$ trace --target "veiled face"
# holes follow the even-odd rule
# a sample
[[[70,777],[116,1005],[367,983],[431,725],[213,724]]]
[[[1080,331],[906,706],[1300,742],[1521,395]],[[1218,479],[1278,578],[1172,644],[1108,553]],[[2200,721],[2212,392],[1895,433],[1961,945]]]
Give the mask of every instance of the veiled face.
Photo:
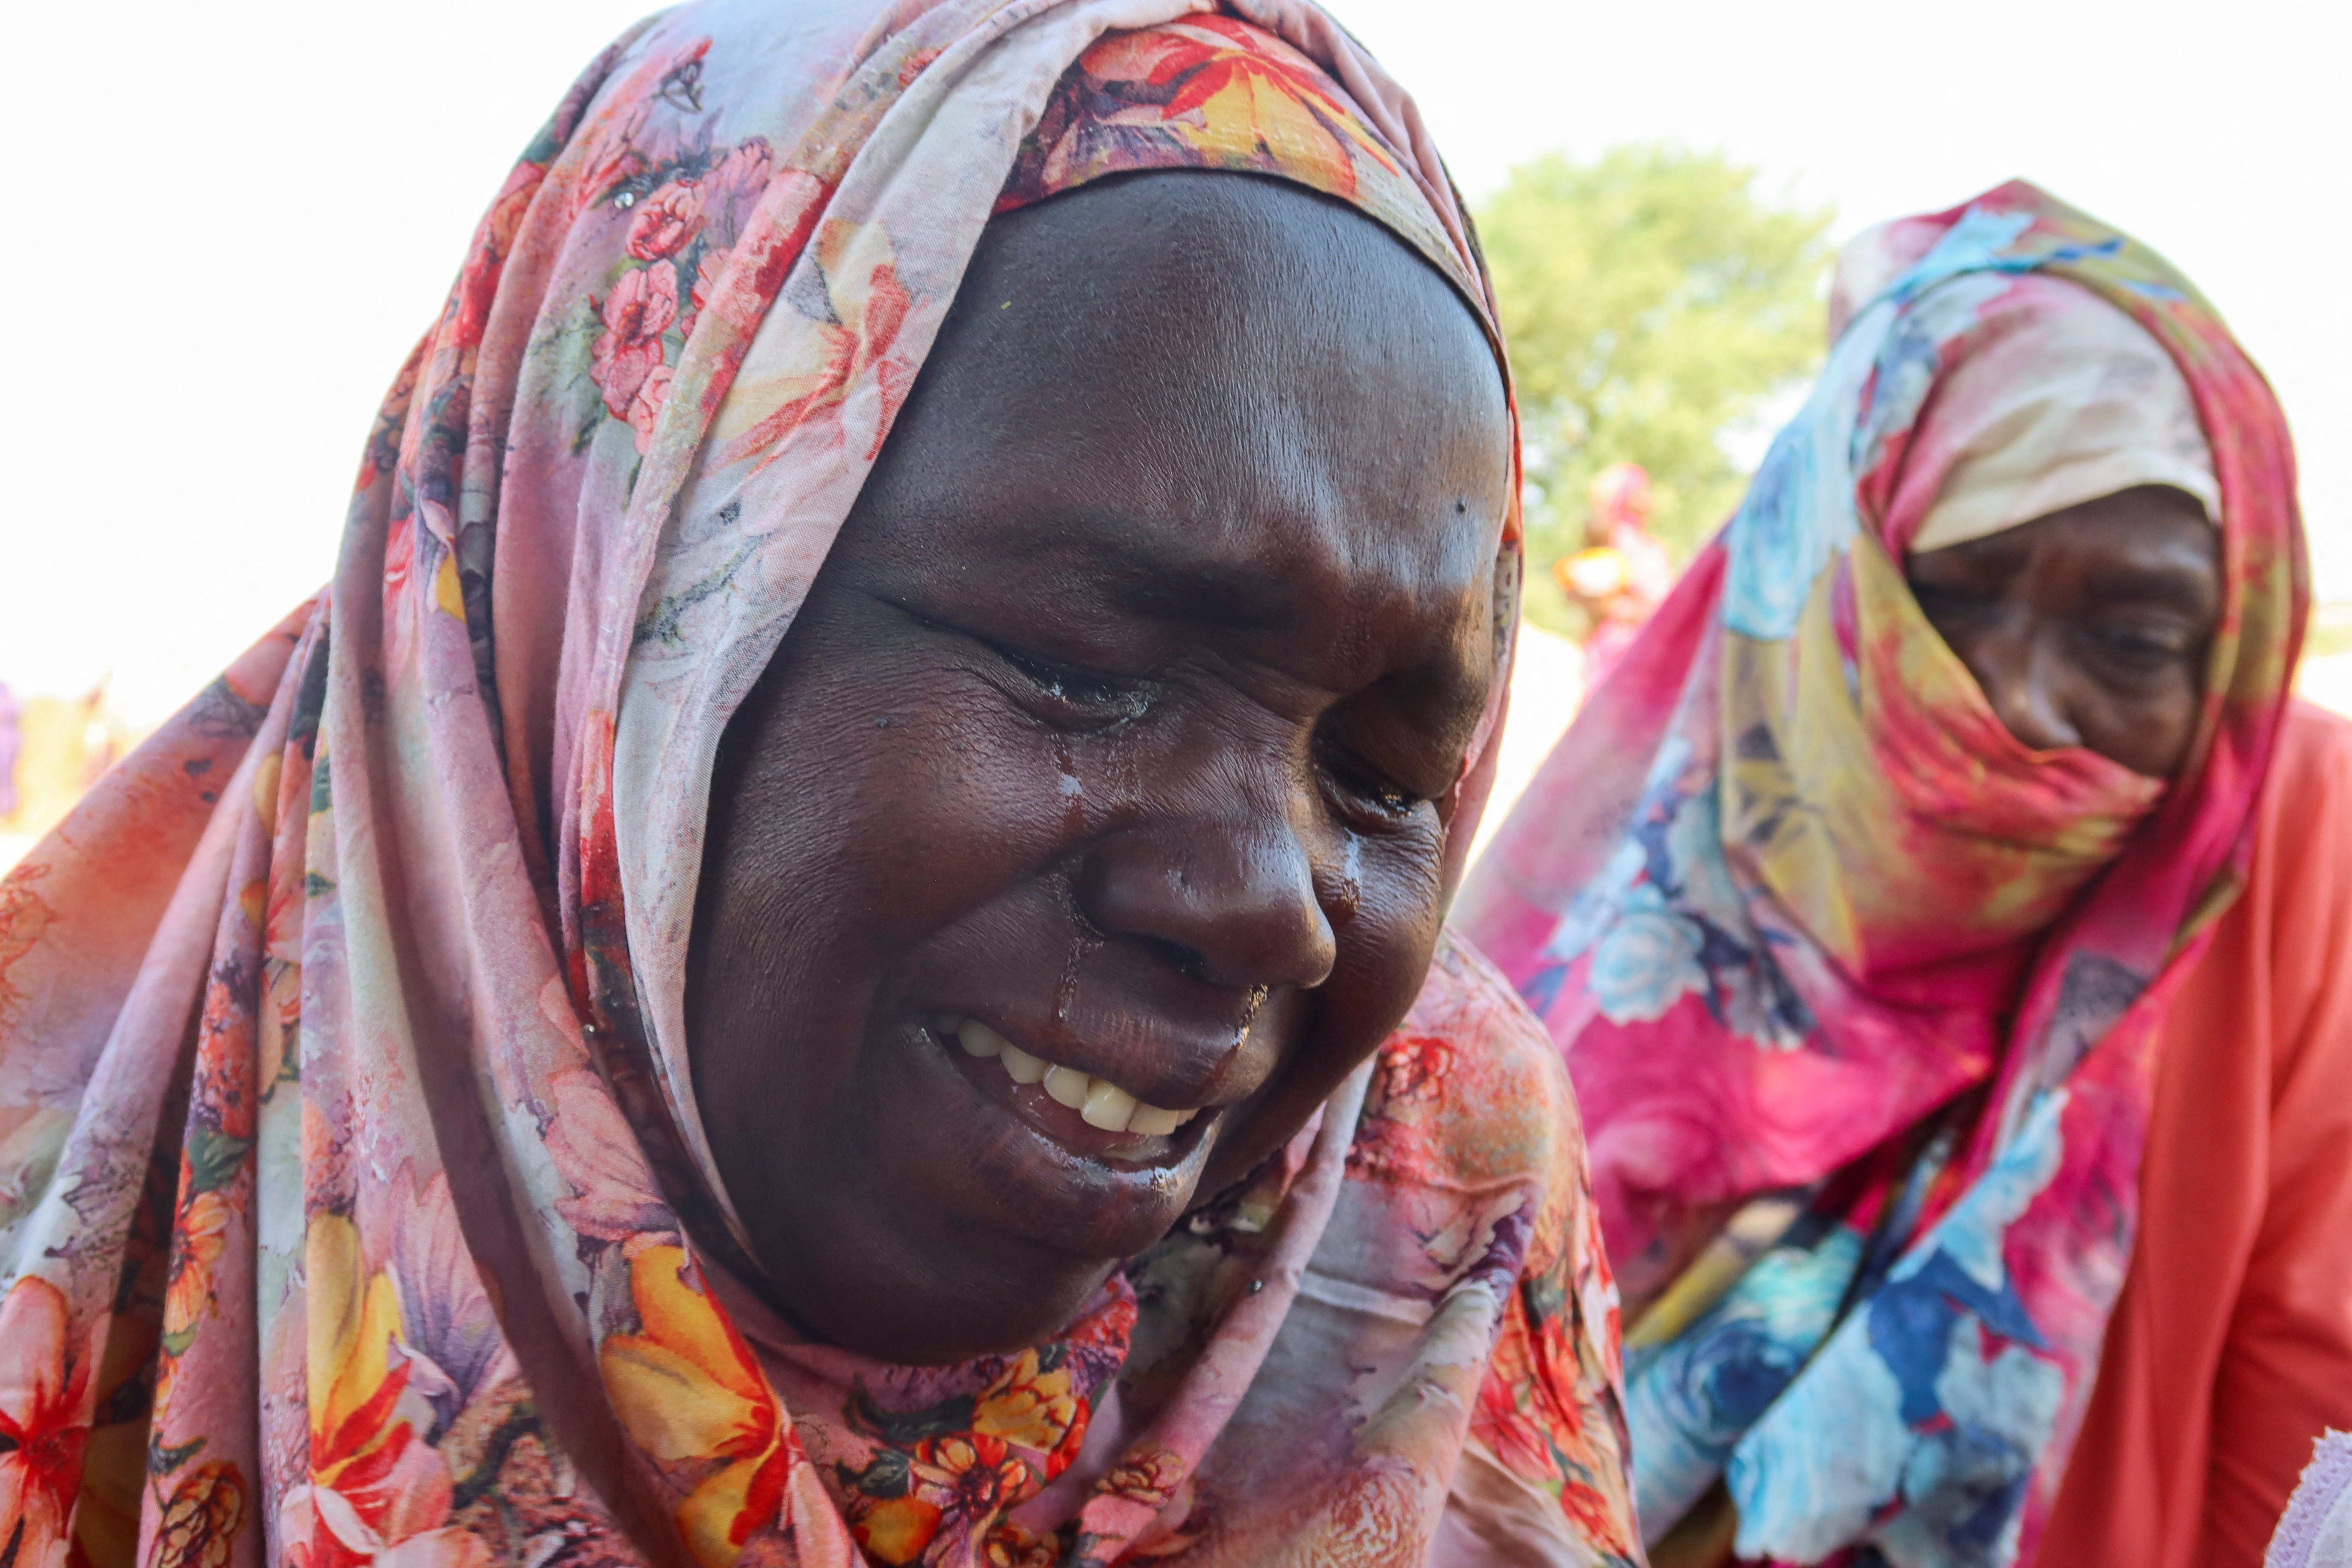
[[[1106,183],[992,223],[948,325],[798,621],[728,736],[715,785],[687,1002],[695,1086],[718,1163],[782,1307],[806,1332],[897,1362],[940,1361],[1038,1342],[1068,1321],[1112,1268],[1276,1149],[1394,1026],[1420,987],[1440,923],[1448,795],[1488,693],[1497,641],[1497,537],[1510,476],[1502,383],[1475,319],[1433,270],[1367,218],[1282,184],[1225,175],[1166,174]]]
[[[2069,508],[1993,535],[1909,557],[1908,581],[1926,616],[1973,673],[1996,713],[2018,741],[2036,749],[2085,747],[2147,776],[2169,777],[2181,766],[2194,738],[2209,653],[2223,605],[2218,535],[2193,498],[2169,487],[2142,486]]]

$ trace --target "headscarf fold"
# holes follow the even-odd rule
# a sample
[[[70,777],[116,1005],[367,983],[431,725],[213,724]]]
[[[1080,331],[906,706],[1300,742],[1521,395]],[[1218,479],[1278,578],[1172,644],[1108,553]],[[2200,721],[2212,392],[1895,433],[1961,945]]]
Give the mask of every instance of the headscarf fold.
[[[1922,418],[1922,434],[1953,445],[1948,460],[1910,463],[1912,470],[1942,473],[1937,496],[1908,542],[1911,552],[1931,551],[1982,538],[2074,506],[2137,487],[2168,486],[2193,498],[2209,521],[2219,512],[2219,491],[2186,380],[2159,345],[2130,319],[2068,282],[2040,279],[2020,280],[2007,353],[1985,344],[1938,388],[1938,408]]]
[[[1945,368],[1922,409],[1896,491],[1885,507],[1888,535],[1914,553],[1966,542],[2076,505],[2139,486],[2170,486],[2196,499],[2209,521],[2217,519],[2221,497],[2189,385],[2170,355],[2142,326],[2088,290],[2054,277],[2024,277],[1979,325],[1967,357]],[[1912,219],[1877,226],[1842,247],[1831,297],[1832,332],[1932,248],[1942,232],[1935,221]]]
[[[1740,1557],[1815,1563],[1865,1542],[1897,1565],[1996,1564],[2030,1555],[2082,1411],[2131,1243],[2155,1028],[2168,988],[2241,883],[2253,807],[2279,729],[2308,596],[2290,447],[2275,401],[2210,307],[2160,257],[2029,185],[2015,183],[1906,227],[1916,246],[1850,311],[1809,401],[1772,446],[1741,507],[1570,731],[1470,879],[1460,916],[1564,1047],[1590,1124],[1603,1227],[1633,1300],[1628,1392],[1643,1524],[1654,1539],[1721,1479],[1738,1509]],[[1900,562],[1996,420],[1938,425],[1937,406],[1981,364],[2063,368],[2021,340],[2095,310],[2159,344],[2189,390],[2217,485],[2223,604],[2190,757],[2168,789],[2080,748],[2035,752],[2013,740],[1907,592]]]
[[[336,577],[114,773],[0,884],[0,1532],[19,1562],[364,1563],[557,1562],[1089,1563],[1180,1546],[1196,1472],[1277,1341],[1370,1127],[1407,1139],[1415,1117],[1367,1065],[1257,1184],[1191,1226],[1204,1341],[1159,1350],[1189,1373],[1053,1518],[1021,1509],[1080,1456],[1090,1411],[1129,1348],[1138,1297],[1117,1277],[1057,1342],[954,1369],[840,1368],[842,1383],[931,1397],[920,1421],[872,1405],[795,1410],[724,1307],[722,1286],[752,1283],[694,1109],[682,1031],[684,972],[713,757],[726,723],[785,635],[922,365],[992,212],[1134,169],[1221,169],[1304,184],[1381,220],[1452,281],[1493,336],[1491,302],[1461,212],[1408,99],[1322,13],[1298,0],[699,0],[640,25],[590,66],[482,219],[448,302],[386,397],[359,474]],[[1565,1101],[1520,1139],[1517,1185],[1433,1184],[1493,1209],[1463,1218],[1433,1319],[1489,1345],[1522,1268],[1566,1284],[1519,1331],[1568,1336],[1597,1401],[1614,1373],[1592,1358],[1608,1279],[1568,1229],[1575,1132]],[[1412,1477],[1399,1540],[1429,1538],[1485,1363],[1412,1361],[1392,1367],[1409,1393],[1324,1494],[1293,1489],[1297,1531],[1392,1469]],[[1517,1016],[1473,1006],[1488,972],[1450,955],[1423,1002],[1506,1041]],[[1454,865],[1486,789],[1497,696],[1450,804]],[[1590,1481],[1609,1487],[1613,1438],[1558,1430]],[[832,1446],[820,1468],[796,1423]]]

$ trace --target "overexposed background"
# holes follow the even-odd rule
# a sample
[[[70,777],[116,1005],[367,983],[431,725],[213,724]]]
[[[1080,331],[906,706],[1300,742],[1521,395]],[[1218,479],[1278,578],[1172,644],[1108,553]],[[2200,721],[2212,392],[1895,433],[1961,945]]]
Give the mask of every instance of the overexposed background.
[[[0,255],[10,374],[0,381],[7,483],[0,500],[0,678],[21,692],[77,693],[110,674],[110,700],[138,725],[161,718],[329,574],[352,471],[380,394],[441,300],[482,205],[580,67],[643,10],[640,0],[419,0],[354,6],[228,0],[200,7],[142,1],[101,9],[47,5],[11,17],[0,125],[18,172]],[[2306,506],[2323,597],[2351,595],[2352,293],[2338,279],[2352,241],[2341,161],[2352,144],[2352,99],[2340,81],[2352,28],[2342,7],[2256,0],[2229,6],[2051,0],[1945,6],[1841,0],[1606,5],[1562,0],[1336,0],[1334,9],[1419,96],[1428,121],[1474,199],[1517,161],[1557,146],[1587,155],[1612,142],[1668,138],[1756,165],[1764,192],[1836,205],[1838,237],[1883,217],[1950,205],[2011,174],[2024,174],[2168,252],[2217,301],[2278,386],[2302,446]]]

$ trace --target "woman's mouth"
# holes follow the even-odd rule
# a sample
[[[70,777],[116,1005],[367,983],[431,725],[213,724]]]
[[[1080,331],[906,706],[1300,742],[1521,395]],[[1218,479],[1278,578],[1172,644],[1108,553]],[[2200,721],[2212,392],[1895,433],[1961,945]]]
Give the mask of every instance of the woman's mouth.
[[[1201,1114],[1200,1108],[1178,1110],[1151,1105],[1105,1078],[1055,1062],[1024,1049],[984,1023],[960,1016],[936,1016],[926,1021],[929,1031],[948,1047],[965,1077],[1023,1116],[1056,1142],[1082,1156],[1145,1164],[1163,1163],[1175,1153],[1179,1132]]]

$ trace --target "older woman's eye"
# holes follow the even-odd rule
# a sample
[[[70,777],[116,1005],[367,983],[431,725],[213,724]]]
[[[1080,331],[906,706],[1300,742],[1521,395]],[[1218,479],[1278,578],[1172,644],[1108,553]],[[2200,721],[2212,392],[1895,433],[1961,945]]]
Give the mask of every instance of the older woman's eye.
[[[2123,623],[2111,623],[2087,627],[2092,650],[2105,663],[2128,674],[2152,673],[2175,665],[2189,656],[2191,637],[2178,628]]]
[[[1139,718],[1149,706],[1150,689],[1148,683],[1113,674],[1065,664],[1015,647],[991,643],[996,654],[1021,676],[1038,701],[1058,711],[1047,715],[1054,721],[1073,721],[1087,727],[1101,727]]]
[[[1319,769],[1338,805],[1351,816],[1370,818],[1377,825],[1385,826],[1402,823],[1430,798],[1388,779],[1360,760],[1335,747],[1325,747],[1319,758]]]

